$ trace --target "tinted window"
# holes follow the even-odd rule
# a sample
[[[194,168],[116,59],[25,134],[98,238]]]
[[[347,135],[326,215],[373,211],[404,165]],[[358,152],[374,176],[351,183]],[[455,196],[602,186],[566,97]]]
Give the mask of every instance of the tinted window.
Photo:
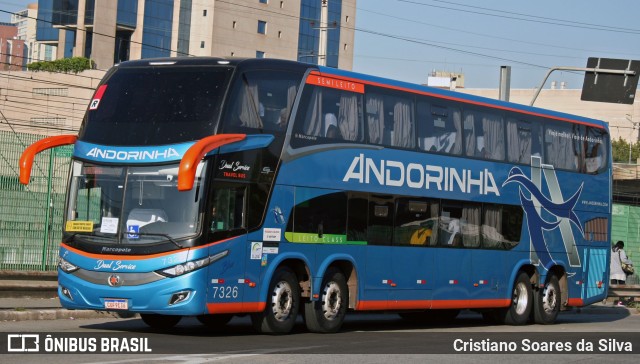
[[[104,91],[97,106],[87,112],[79,136],[81,140],[93,143],[107,145],[163,145],[200,139],[213,133],[231,69],[223,67],[141,67],[119,69],[100,86],[92,104],[99,95],[100,89]]]
[[[238,132],[255,133],[260,131],[273,132],[285,132],[288,120],[301,78],[297,73],[267,70],[247,72],[240,75],[234,85],[230,96],[229,107],[223,119],[225,124],[223,129],[227,132]]]
[[[366,96],[366,113],[368,133],[368,143],[405,148],[413,148],[415,145],[415,129],[414,102],[412,97],[407,97],[401,94],[389,93],[382,91],[377,91],[373,92],[368,92]]]
[[[394,243],[398,245],[426,246],[435,245],[437,241],[436,239],[438,208],[438,204],[429,200],[416,198],[397,198],[397,208],[394,232]]]
[[[529,165],[531,162],[531,156],[541,157],[542,136],[541,125],[534,123],[514,118],[507,118],[507,157],[509,162],[520,163]]]
[[[372,195],[369,202],[368,217],[368,243],[375,245],[390,245],[392,240],[393,230],[393,217],[394,211],[393,196],[376,196]]]
[[[293,219],[289,221],[287,232],[292,232],[296,234],[290,235],[293,242],[319,243],[342,243],[346,242],[347,200],[347,195],[343,192],[337,192],[309,198],[320,191],[312,189],[298,188],[296,191],[296,203],[293,214]]]
[[[577,124],[562,123],[558,122],[554,122],[548,124],[545,128],[544,143],[545,141],[545,152],[544,159],[546,164],[552,165],[557,169],[563,169],[573,171],[579,171],[581,166],[581,162],[583,154],[581,140],[584,139],[583,127]]]
[[[517,245],[520,241],[523,218],[523,212],[522,208],[518,206],[485,204],[483,208],[482,243],[482,248],[497,249],[509,249]]]
[[[466,155],[472,157],[494,160],[503,160],[505,144],[504,141],[504,127],[501,115],[487,112],[473,110],[465,112],[464,127],[464,139]]]
[[[443,153],[455,155],[460,155],[462,150],[462,118],[460,110],[456,108],[441,105],[418,102],[418,145],[420,149],[431,152]]]
[[[349,141],[363,141],[364,130],[362,122],[362,99],[361,94],[332,88],[312,86],[305,88],[297,115],[292,143],[293,147],[308,145],[310,141],[314,143],[331,143]]]
[[[585,156],[582,170],[588,173],[599,173],[606,169],[608,160],[608,136],[605,130],[590,127],[586,127],[586,137],[584,143]]]

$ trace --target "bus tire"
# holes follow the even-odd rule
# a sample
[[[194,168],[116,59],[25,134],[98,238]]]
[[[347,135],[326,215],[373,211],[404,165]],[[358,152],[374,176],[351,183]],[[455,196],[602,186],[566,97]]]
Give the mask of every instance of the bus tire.
[[[205,326],[209,328],[215,329],[223,327],[233,318],[233,314],[208,314],[204,315],[200,315],[196,317],[199,322]]]
[[[548,277],[544,287],[534,292],[534,306],[533,310],[534,322],[538,324],[553,324],[555,321],[560,310],[561,298],[561,292],[558,277],[552,274]]]
[[[253,314],[251,317],[254,328],[261,333],[274,334],[282,334],[289,333],[292,329],[297,318],[300,305],[300,288],[297,277],[293,271],[287,267],[279,267],[275,272],[270,283],[265,310],[261,313]]]
[[[305,304],[304,311],[304,316],[307,329],[311,332],[320,333],[333,333],[339,331],[343,323],[347,311],[349,299],[349,294],[346,279],[340,270],[333,268],[329,268],[326,273],[323,279],[321,288],[320,299],[315,301],[310,301]]]
[[[529,320],[533,304],[533,292],[528,274],[524,272],[520,272],[514,283],[511,300],[511,304],[508,308],[502,309],[499,313],[501,321],[509,325],[523,325]]]
[[[173,327],[181,320],[182,316],[169,315],[153,314],[140,314],[142,321],[150,327],[155,329],[159,329],[164,330],[169,329]]]

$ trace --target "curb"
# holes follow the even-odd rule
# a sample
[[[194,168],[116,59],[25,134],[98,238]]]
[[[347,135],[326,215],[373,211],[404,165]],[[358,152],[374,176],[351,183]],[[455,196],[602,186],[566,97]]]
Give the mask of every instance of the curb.
[[[71,320],[80,319],[94,319],[117,318],[121,318],[115,313],[103,311],[83,310],[49,309],[34,309],[36,310],[14,311],[0,311],[0,321],[18,321],[41,320],[52,320],[67,319]]]

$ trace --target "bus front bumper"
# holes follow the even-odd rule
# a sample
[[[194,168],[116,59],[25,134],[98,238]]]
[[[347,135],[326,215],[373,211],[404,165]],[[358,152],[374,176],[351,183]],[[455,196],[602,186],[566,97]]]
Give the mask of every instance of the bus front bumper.
[[[147,313],[190,316],[204,314],[206,310],[206,269],[198,270],[175,278],[162,277],[155,281],[136,285],[126,285],[128,276],[114,274],[105,279],[103,285],[99,282],[90,282],[71,273],[66,273],[58,269],[58,293],[62,307],[69,309],[75,309],[139,313]],[[121,283],[118,279],[122,279],[126,283]]]

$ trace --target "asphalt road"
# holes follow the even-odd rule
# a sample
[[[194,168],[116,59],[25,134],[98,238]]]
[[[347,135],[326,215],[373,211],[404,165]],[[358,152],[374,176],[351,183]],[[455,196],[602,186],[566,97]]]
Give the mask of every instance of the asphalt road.
[[[74,354],[60,354],[4,353],[0,358],[0,362],[13,363],[118,363],[200,363],[209,362],[242,363],[250,362],[263,363],[367,363],[412,362],[473,363],[530,362],[543,363],[586,362],[637,363],[640,358],[640,315],[612,308],[584,313],[562,313],[555,325],[504,326],[487,324],[478,313],[465,312],[451,324],[443,326],[420,325],[402,320],[396,315],[355,314],[349,315],[341,333],[323,335],[307,333],[301,320],[292,334],[283,336],[258,335],[253,330],[247,317],[234,318],[224,330],[207,329],[192,318],[183,319],[175,328],[163,333],[149,329],[140,319],[98,319],[4,322],[0,323],[1,341],[6,341],[8,333],[21,334],[38,333],[42,347],[48,333],[58,342],[60,351],[69,348],[69,338],[80,340],[93,340],[99,348],[102,340],[120,340],[116,346],[125,343],[130,352],[135,341],[140,350],[152,350],[144,353]],[[494,350],[502,344],[503,351]]]

